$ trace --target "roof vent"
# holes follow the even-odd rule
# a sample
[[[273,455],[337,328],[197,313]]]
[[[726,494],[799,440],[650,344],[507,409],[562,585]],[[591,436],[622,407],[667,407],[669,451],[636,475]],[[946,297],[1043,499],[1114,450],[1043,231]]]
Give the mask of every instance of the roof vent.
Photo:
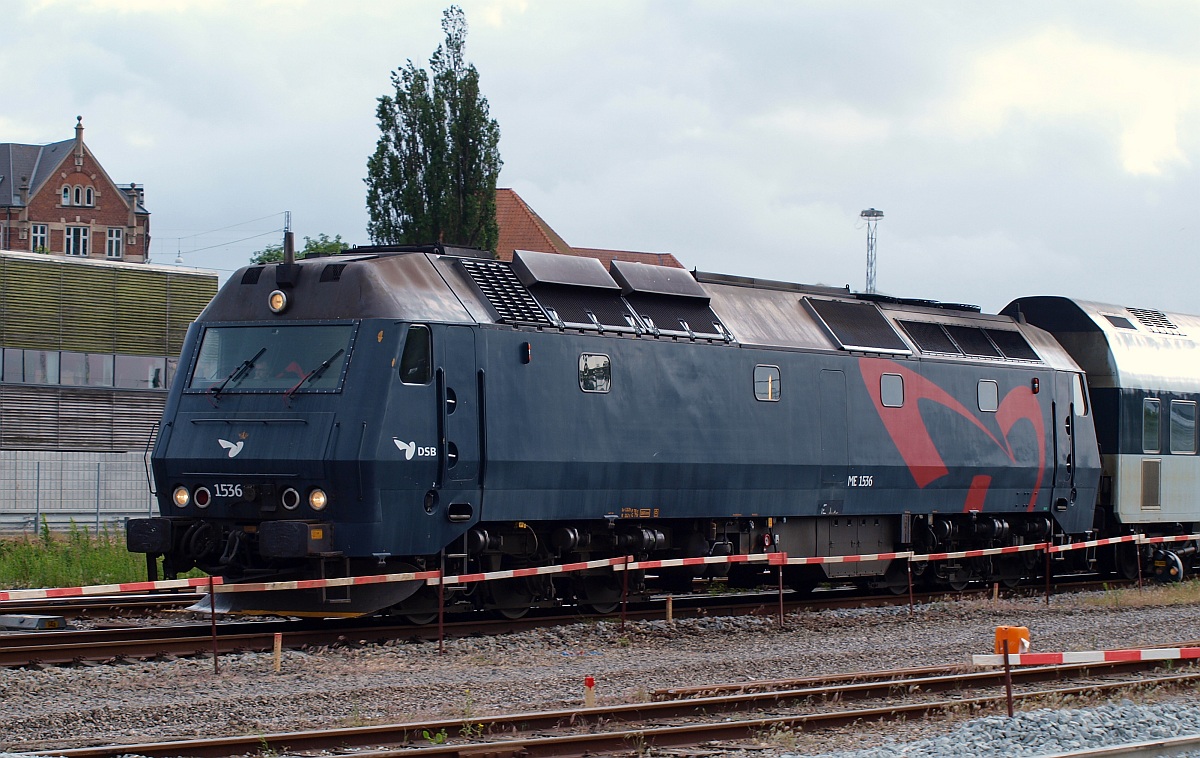
[[[802,299],[843,349],[896,354],[912,354],[910,350],[875,304],[868,302],[845,302],[807,297]]]
[[[264,266],[256,266],[245,270],[241,279],[241,285],[250,285],[257,284],[264,268]]]
[[[691,337],[701,336],[731,341],[731,336],[709,305],[710,298],[706,290],[690,273],[683,269],[624,261],[613,260],[610,266],[611,275],[620,285],[625,299],[638,315],[654,332]]]
[[[1153,330],[1165,330],[1178,331],[1178,326],[1173,323],[1163,312],[1155,310],[1138,308],[1126,308],[1140,323]]]
[[[322,269],[319,279],[320,282],[328,282],[339,281],[346,264],[342,263],[333,263],[325,265]]]

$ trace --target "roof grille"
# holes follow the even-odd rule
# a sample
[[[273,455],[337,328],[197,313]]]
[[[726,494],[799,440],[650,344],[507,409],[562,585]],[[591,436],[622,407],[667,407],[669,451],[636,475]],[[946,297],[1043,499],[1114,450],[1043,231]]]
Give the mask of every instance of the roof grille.
[[[245,269],[240,283],[244,285],[250,285],[257,284],[264,268],[263,266],[258,266],[256,267]]]
[[[1105,314],[1105,318],[1114,326],[1123,329],[1136,330],[1134,324],[1124,317]]]
[[[1178,327],[1162,312],[1156,310],[1136,308],[1126,308],[1141,323],[1151,329],[1163,329],[1177,331]]]
[[[339,281],[346,264],[342,263],[326,264],[322,269],[319,280],[321,282],[326,282]]]
[[[537,302],[520,281],[507,263],[493,260],[467,259],[460,259],[459,262],[498,314],[498,321],[502,323],[532,323],[546,325],[551,323]]]
[[[724,336],[725,332],[720,325],[719,319],[704,300],[659,295],[632,293],[625,298],[641,318],[660,332],[683,333],[691,332],[695,334]]]
[[[811,298],[804,298],[805,301],[839,343],[843,349],[902,354],[912,354],[910,350],[890,323],[873,303],[846,302]]]

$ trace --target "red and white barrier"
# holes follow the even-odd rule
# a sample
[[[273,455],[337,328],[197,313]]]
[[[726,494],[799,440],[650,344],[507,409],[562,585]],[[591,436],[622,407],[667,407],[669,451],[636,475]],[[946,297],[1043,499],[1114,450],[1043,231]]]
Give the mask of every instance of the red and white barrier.
[[[1011,654],[1008,657],[1009,664],[1015,666],[1077,664],[1130,661],[1185,660],[1200,658],[1200,646],[1179,648],[1125,649],[1117,650],[1070,652]],[[972,664],[979,666],[993,666],[1004,665],[1004,655],[1000,654],[972,655]]]
[[[935,553],[920,555],[911,553],[910,560],[916,562],[946,560],[951,559],[980,557],[985,556],[1007,554],[1030,551],[1043,551],[1049,543],[1031,543],[1033,544],[984,549],[977,549],[954,552]]]
[[[628,557],[617,557],[569,564],[506,570],[438,577],[437,572],[425,582],[430,585],[445,584],[459,584],[549,574],[566,573],[611,566],[615,568],[624,564],[628,561]]]
[[[779,565],[780,556],[787,557],[782,553],[757,553],[722,556],[712,556],[642,561],[614,564],[614,570],[618,571],[627,570],[646,570],[664,568],[702,565],[744,563],[753,562],[766,562],[770,565]]]
[[[1144,539],[1142,535],[1137,534],[1133,535],[1126,535],[1121,537],[1100,539],[1068,544],[1050,546],[1049,553],[1057,553],[1100,546],[1110,545],[1122,543],[1135,543],[1140,542]]]
[[[410,581],[423,581],[439,575],[439,571],[428,571],[424,572],[413,572],[320,579],[283,581],[277,582],[221,584],[213,588],[214,593],[229,593],[313,589]],[[206,585],[200,590],[206,591]]]
[[[1200,534],[1190,534],[1186,535],[1182,535],[1155,537],[1143,537],[1138,541],[1142,544],[1157,544],[1181,542],[1186,542],[1196,540],[1200,540]]]
[[[202,577],[197,578],[86,586],[63,588],[47,588],[0,591],[0,601],[45,599],[74,597],[95,596],[152,591],[157,590],[194,588],[199,589],[209,587],[210,581],[214,585],[222,585],[221,577]]]
[[[812,565],[861,562],[887,560],[902,558],[911,559],[913,555],[910,550],[909,552],[900,552],[872,554],[811,557],[787,557],[781,562],[786,565]]]

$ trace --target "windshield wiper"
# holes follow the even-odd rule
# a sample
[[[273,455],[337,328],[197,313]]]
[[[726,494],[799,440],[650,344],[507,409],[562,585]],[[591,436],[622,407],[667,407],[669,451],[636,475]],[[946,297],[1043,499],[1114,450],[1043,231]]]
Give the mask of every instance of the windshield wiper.
[[[213,398],[217,398],[220,394],[230,382],[237,383],[254,367],[256,361],[266,352],[267,348],[264,346],[252,357],[240,363],[222,382],[210,388],[209,392],[212,394]]]
[[[315,381],[329,368],[333,361],[344,353],[344,349],[338,349],[337,351],[315,368],[303,376],[300,381],[285,393],[285,401],[288,399],[305,384]]]

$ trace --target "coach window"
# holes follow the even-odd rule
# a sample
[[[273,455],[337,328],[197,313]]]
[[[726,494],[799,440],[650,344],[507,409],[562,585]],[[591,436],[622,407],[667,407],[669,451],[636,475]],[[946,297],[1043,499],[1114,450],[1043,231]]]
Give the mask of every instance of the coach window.
[[[997,412],[999,401],[998,385],[996,381],[990,380],[980,380],[977,389],[977,397],[979,410],[983,412]]]
[[[756,399],[760,401],[779,401],[781,389],[780,376],[780,370],[777,366],[759,365],[754,368],[754,387]]]
[[[902,376],[895,374],[885,374],[881,375],[880,386],[880,392],[882,405],[886,407],[902,407],[904,403],[904,385]]]
[[[1182,454],[1196,454],[1196,402],[1172,400],[1170,404],[1170,452]]]
[[[611,385],[611,362],[609,356],[601,354],[589,354],[585,353],[580,355],[579,364],[579,386],[584,392],[595,393],[609,393]]]
[[[1160,451],[1160,399],[1146,398],[1143,402],[1143,452],[1148,453],[1156,453]]]
[[[23,354],[23,363],[24,383],[35,384],[59,384],[59,353],[55,351],[25,350]]]
[[[431,336],[428,327],[420,325],[412,325],[408,331],[400,364],[400,380],[406,384],[425,384],[430,381],[432,364],[431,343]]]

